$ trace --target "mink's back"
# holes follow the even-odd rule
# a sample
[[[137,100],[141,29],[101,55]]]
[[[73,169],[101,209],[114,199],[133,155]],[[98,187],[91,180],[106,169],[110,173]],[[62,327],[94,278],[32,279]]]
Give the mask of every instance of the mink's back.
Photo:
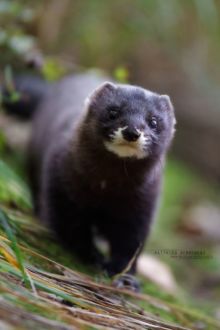
[[[85,100],[94,90],[97,86],[106,80],[102,77],[94,73],[87,73],[85,74],[80,74],[69,76],[51,86],[49,91],[40,104],[35,114],[33,121],[32,136],[30,144],[30,157],[35,159],[38,164],[38,170],[42,165],[44,159],[47,155],[49,150],[56,145],[74,137],[74,125],[83,115],[85,108]]]

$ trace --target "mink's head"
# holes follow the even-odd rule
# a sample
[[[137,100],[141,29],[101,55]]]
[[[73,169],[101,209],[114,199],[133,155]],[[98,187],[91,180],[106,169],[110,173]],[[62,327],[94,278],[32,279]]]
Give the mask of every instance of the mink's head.
[[[132,158],[141,159],[151,157],[158,157],[165,153],[168,148],[173,136],[175,123],[175,117],[173,107],[169,98],[167,95],[160,95],[136,86],[116,84],[105,82],[93,92],[87,101],[88,113],[88,120],[95,135],[99,137],[98,141],[105,146],[106,150],[122,158]]]

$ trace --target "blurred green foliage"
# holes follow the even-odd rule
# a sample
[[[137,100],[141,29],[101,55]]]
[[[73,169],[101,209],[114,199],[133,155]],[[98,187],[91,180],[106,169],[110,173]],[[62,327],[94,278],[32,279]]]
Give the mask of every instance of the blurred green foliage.
[[[129,73],[127,69],[124,67],[120,66],[118,67],[114,70],[113,75],[116,81],[117,80],[119,82],[124,83],[128,83],[129,79]]]
[[[4,135],[0,130],[0,154],[5,150],[6,140]]]
[[[80,59],[80,63],[89,66],[94,66],[94,63],[99,66],[115,67],[115,63],[126,63],[134,53],[141,50],[142,45],[146,43],[151,47],[158,44],[160,48],[164,48],[168,52],[176,56],[181,56],[182,50],[196,46],[200,47],[208,45],[208,55],[206,59],[210,64],[213,58],[219,61],[216,57],[216,50],[219,46],[220,24],[219,15],[220,3],[213,0],[189,0],[185,1],[169,0],[135,0],[137,1],[128,0],[112,1],[107,3],[99,0],[87,1],[75,0],[68,8],[63,29],[60,34],[56,44],[58,49],[71,49],[71,44],[74,54]]]
[[[32,21],[34,17],[34,12],[32,8],[27,3],[27,1],[12,1],[0,0],[0,49],[1,55],[0,64],[2,65],[11,64],[19,58],[24,55],[35,47],[36,42],[35,38],[32,34],[27,31],[27,27]]]
[[[65,69],[59,62],[52,58],[48,58],[44,63],[44,64],[42,67],[42,73],[43,75],[46,79],[47,80],[52,82],[57,80],[63,76],[67,73]]]
[[[134,54],[146,50],[145,44],[150,52],[154,47],[158,47],[178,58],[182,62],[195,61],[198,53],[197,61],[210,71],[220,60],[218,54],[220,45],[219,41],[220,31],[220,2],[212,0],[189,0],[185,1],[171,0],[124,0],[107,2],[98,0],[86,0],[64,1],[64,14],[59,25],[59,30],[55,37],[51,38],[48,30],[53,31],[52,22],[59,22],[59,1],[55,0],[34,2],[29,0],[10,1],[0,0],[0,47],[1,55],[0,64],[11,63],[14,57],[23,55],[37,47],[43,47],[43,51],[58,54],[68,54],[69,58],[83,66],[105,68],[114,70],[119,66],[125,67],[131,65]],[[48,63],[47,72],[53,81],[58,69],[52,63]],[[192,49],[196,57],[190,56]]]
[[[0,161],[0,197],[1,201],[9,205],[12,203],[16,205],[25,210],[31,208],[31,199],[29,191],[26,184],[1,160]]]

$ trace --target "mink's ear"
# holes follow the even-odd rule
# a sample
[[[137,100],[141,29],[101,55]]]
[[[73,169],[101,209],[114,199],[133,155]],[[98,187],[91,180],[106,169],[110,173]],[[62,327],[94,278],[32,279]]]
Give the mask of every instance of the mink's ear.
[[[112,93],[116,90],[117,86],[111,82],[107,81],[103,83],[94,90],[91,95],[87,98],[85,102],[87,106],[92,104],[92,103],[96,102],[96,100],[101,98],[102,97],[111,96]]]
[[[169,96],[167,95],[160,95],[160,101],[161,109],[165,111],[168,111],[169,112],[171,116],[170,116],[173,120],[173,132],[175,132],[176,119],[175,116],[174,112],[174,108]]]
[[[114,91],[116,89],[116,85],[111,82],[107,81],[103,83],[96,89],[96,91],[97,93],[110,91]]]
[[[160,103],[162,110],[173,111],[174,111],[173,106],[171,102],[170,97],[167,95],[160,95],[159,100],[160,98]]]

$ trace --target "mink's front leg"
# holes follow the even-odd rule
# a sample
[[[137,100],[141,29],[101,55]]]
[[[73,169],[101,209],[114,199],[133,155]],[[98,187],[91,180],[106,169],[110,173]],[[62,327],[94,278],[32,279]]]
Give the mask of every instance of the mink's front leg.
[[[143,248],[144,242],[149,230],[150,221],[151,219],[144,216],[134,216],[132,217],[127,215],[126,219],[118,218],[111,221],[111,226],[108,227],[107,234],[107,238],[110,244],[111,257],[109,262],[106,266],[106,270],[111,277],[124,271],[126,271],[113,282],[118,287],[126,287],[130,289],[135,291],[139,291],[139,283],[137,279],[133,276],[136,272],[136,266],[137,258]]]
[[[58,176],[54,176],[55,171],[50,171],[45,179],[43,190],[41,196],[41,213],[39,217],[53,229],[57,237],[65,248],[71,252],[72,252],[84,262],[91,264],[101,265],[103,257],[96,248],[93,241],[91,221],[88,212],[84,209],[80,208],[70,193],[67,193],[66,188]]]

